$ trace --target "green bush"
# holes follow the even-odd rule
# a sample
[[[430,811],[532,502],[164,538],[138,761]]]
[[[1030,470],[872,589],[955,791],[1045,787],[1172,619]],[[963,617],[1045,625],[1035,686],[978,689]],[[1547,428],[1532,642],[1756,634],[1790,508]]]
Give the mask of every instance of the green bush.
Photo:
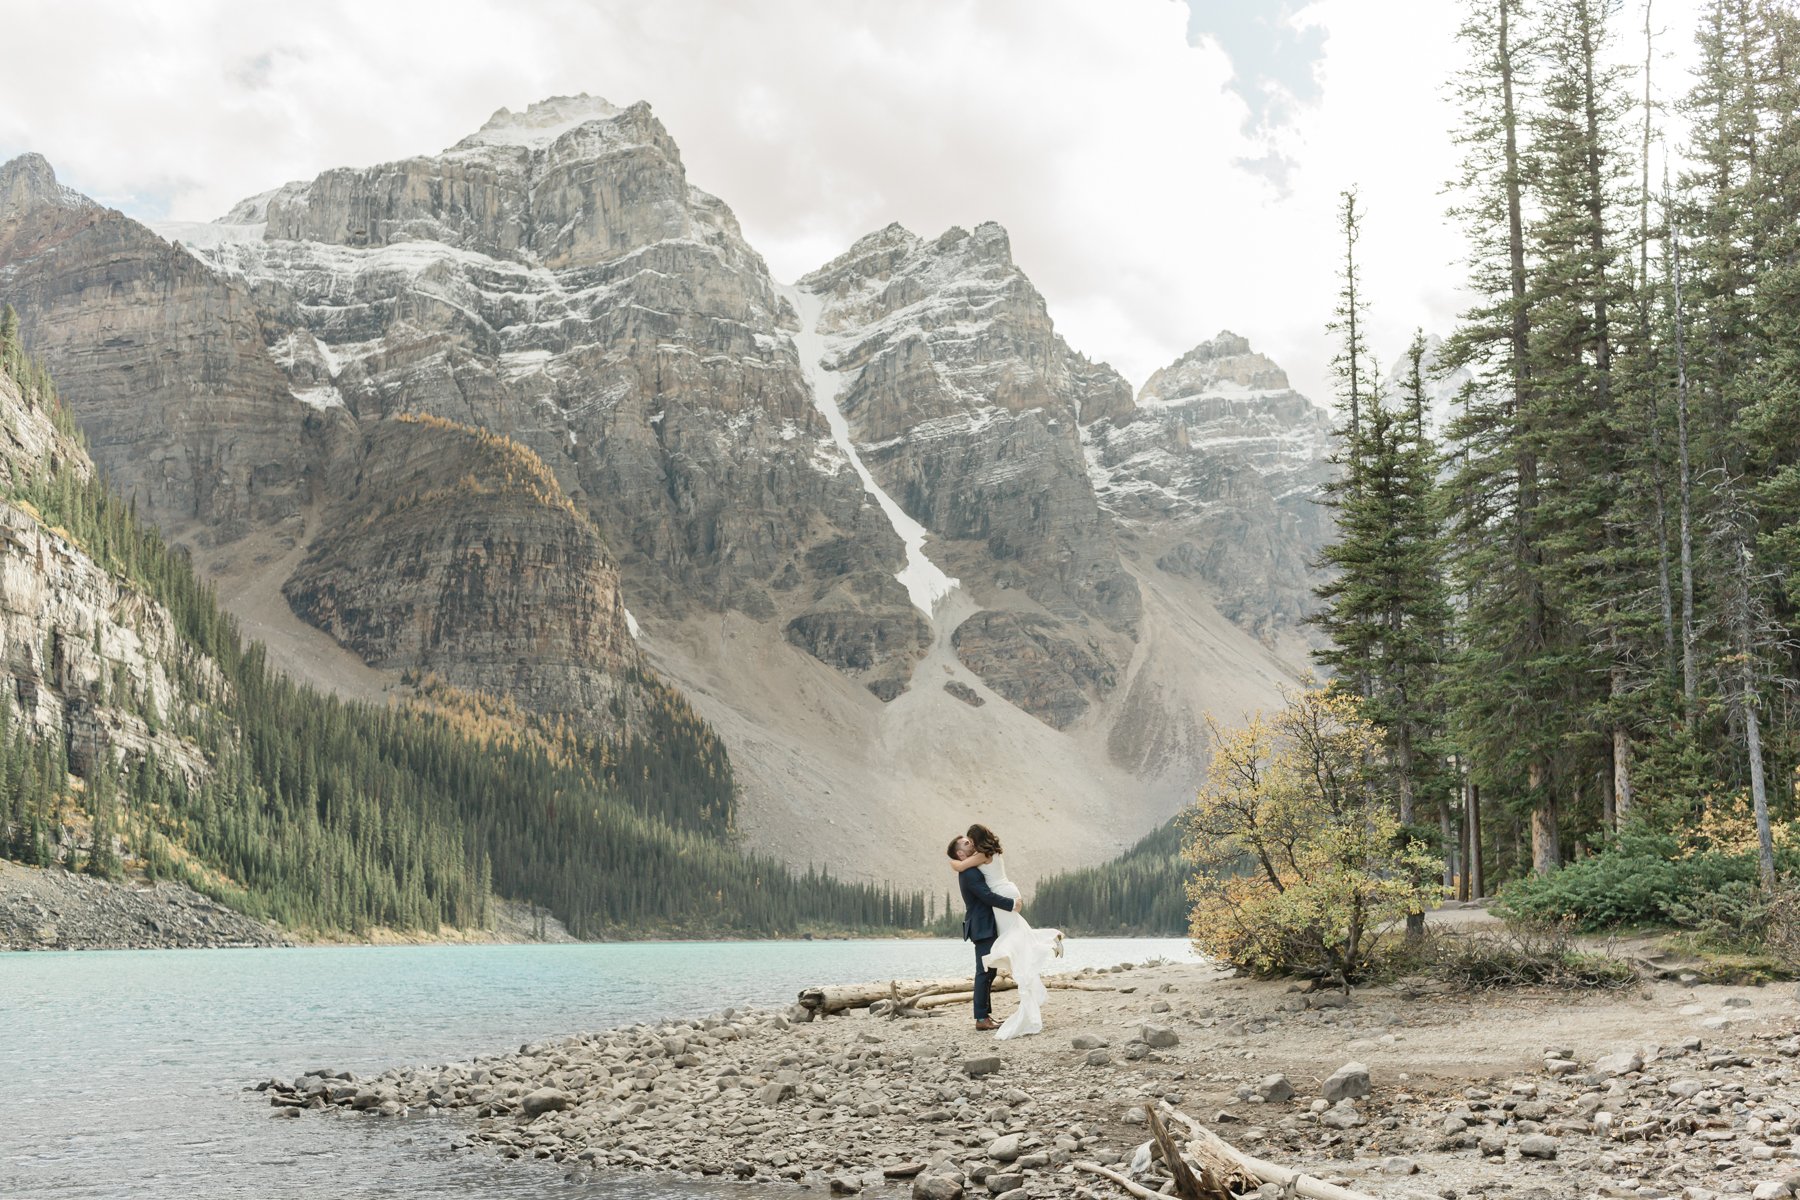
[[[1698,852],[1685,855],[1676,836],[1635,831],[1621,834],[1600,853],[1575,862],[1548,876],[1532,876],[1513,884],[1502,894],[1502,911],[1525,919],[1571,919],[1584,931],[1622,924],[1672,922],[1707,896],[1725,891],[1730,884],[1754,884],[1757,877],[1755,853]],[[1800,868],[1800,855],[1783,851],[1777,855],[1778,868],[1784,872]]]

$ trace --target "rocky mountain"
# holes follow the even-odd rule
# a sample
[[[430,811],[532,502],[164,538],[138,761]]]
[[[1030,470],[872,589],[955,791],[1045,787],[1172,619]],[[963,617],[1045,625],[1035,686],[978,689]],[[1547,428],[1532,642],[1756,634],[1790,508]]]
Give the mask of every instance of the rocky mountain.
[[[291,671],[342,691],[375,690],[402,668],[423,667],[543,711],[605,726],[622,664],[643,653],[723,735],[744,790],[740,821],[755,848],[855,876],[930,871],[949,831],[978,816],[1003,829],[1030,874],[1099,860],[1134,841],[1189,797],[1206,755],[1200,715],[1264,704],[1305,665],[1297,629],[1324,520],[1309,498],[1325,474],[1326,419],[1241,340],[1225,334],[1162,370],[1141,391],[1066,345],[998,224],[923,238],[894,224],[788,286],[775,281],[723,202],[688,184],[678,146],[645,104],[622,108],[583,95],[507,111],[441,154],[323,173],[244,201],[218,222],[147,227],[62,189],[41,158],[0,167],[0,297],[19,306],[28,342],[58,371],[102,467],[218,581],[222,599]]]
[[[1139,391],[1134,408],[1084,420],[1083,434],[1092,482],[1102,505],[1160,572],[1198,581],[1214,591],[1226,616],[1267,645],[1307,641],[1299,622],[1312,608],[1317,575],[1311,564],[1330,533],[1329,512],[1317,503],[1320,485],[1330,477],[1331,423],[1327,414],[1291,388],[1285,372],[1238,335],[1225,330],[1153,374]]]

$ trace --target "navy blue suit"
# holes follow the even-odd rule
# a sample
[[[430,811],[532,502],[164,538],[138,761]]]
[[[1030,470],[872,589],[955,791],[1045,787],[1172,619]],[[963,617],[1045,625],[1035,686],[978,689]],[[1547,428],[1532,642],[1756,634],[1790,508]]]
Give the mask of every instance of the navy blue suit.
[[[963,938],[974,942],[976,955],[973,1004],[975,1021],[979,1023],[991,1017],[991,986],[997,974],[997,969],[982,970],[982,959],[992,948],[998,932],[993,910],[998,907],[1012,912],[1015,908],[1015,901],[991,891],[979,867],[970,867],[958,873],[959,887],[966,911],[963,926]]]

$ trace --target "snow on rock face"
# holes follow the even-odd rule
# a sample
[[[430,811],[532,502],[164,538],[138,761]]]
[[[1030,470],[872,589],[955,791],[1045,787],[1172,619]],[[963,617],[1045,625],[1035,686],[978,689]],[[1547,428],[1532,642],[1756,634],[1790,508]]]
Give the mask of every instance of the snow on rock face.
[[[458,142],[452,150],[470,149],[479,146],[514,146],[541,148],[548,146],[564,133],[587,121],[615,116],[621,110],[603,99],[582,94],[574,97],[553,97],[531,104],[524,112],[514,113],[503,106],[493,114],[480,130]]]
[[[85,196],[59,182],[50,163],[39,153],[25,153],[0,165],[0,212],[16,212],[37,205],[73,210],[97,206]]]
[[[1217,337],[1199,345],[1168,366],[1155,371],[1139,391],[1136,405],[1141,409],[1166,406],[1196,396],[1228,394],[1234,392],[1285,393],[1291,391],[1285,372],[1264,355],[1250,351],[1248,339],[1223,330]]]
[[[645,102],[622,109],[586,97],[549,101],[522,114],[496,114],[487,127],[439,156],[413,158],[365,169],[341,168],[324,172],[303,189],[283,188],[262,202],[270,240],[303,240],[363,248],[424,239],[500,257],[559,268],[597,264],[663,240],[691,236],[689,192],[678,148]],[[238,206],[254,213],[256,199]]]
[[[888,495],[938,539],[936,552],[967,560],[989,580],[1002,576],[1061,619],[1098,618],[1116,631],[1129,632],[1141,611],[1135,583],[1122,569],[1110,529],[1088,482],[1077,421],[1084,407],[1129,404],[1129,388],[1115,372],[1072,351],[1055,331],[1044,299],[1012,260],[1009,238],[1001,225],[986,222],[970,232],[955,226],[929,242],[896,224],[862,237],[843,255],[801,279],[800,286],[825,300],[820,319],[834,371],[854,372],[839,401],[863,461]]]
[[[877,483],[859,455],[837,400],[846,380],[825,364],[825,339],[818,330],[822,301],[814,294],[789,287],[785,292],[800,314],[800,328],[792,337],[817,408],[826,417],[833,439],[905,545],[905,564],[895,577],[906,590],[914,606],[930,619],[938,602],[958,586],[958,581],[949,577],[926,556],[923,547],[928,534],[925,527],[905,513]]]
[[[1320,485],[1334,475],[1329,415],[1289,387],[1284,370],[1228,330],[1154,373],[1140,391],[1133,413],[1094,421],[1082,430],[1092,481],[1102,506],[1124,526],[1144,539],[1163,573],[1198,580],[1216,593],[1227,616],[1268,642],[1283,630],[1297,631],[1297,622],[1312,609],[1315,574],[1309,565],[1330,535],[1328,512],[1316,503]]]
[[[913,557],[878,496],[867,492],[812,394],[819,354],[797,350],[795,296],[780,294],[725,203],[685,183],[678,150],[647,108],[574,97],[502,114],[440,156],[324,175],[239,204],[234,217],[269,216],[264,238],[196,238],[189,251],[260,298],[274,358],[298,398],[326,416],[346,415],[366,428],[398,414],[426,414],[501,432],[535,450],[605,532],[648,620],[736,608],[785,632],[786,638],[888,700],[900,694],[931,635],[907,589],[928,609],[951,583],[918,549],[925,531],[913,528]]]

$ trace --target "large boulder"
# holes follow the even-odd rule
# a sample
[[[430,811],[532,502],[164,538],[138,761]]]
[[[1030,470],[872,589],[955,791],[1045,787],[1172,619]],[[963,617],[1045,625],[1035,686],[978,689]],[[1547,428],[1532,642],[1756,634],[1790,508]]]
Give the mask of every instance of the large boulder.
[[[1328,1102],[1334,1104],[1343,1099],[1353,1099],[1368,1096],[1370,1089],[1369,1069],[1361,1062],[1347,1062],[1324,1081],[1321,1095]]]

